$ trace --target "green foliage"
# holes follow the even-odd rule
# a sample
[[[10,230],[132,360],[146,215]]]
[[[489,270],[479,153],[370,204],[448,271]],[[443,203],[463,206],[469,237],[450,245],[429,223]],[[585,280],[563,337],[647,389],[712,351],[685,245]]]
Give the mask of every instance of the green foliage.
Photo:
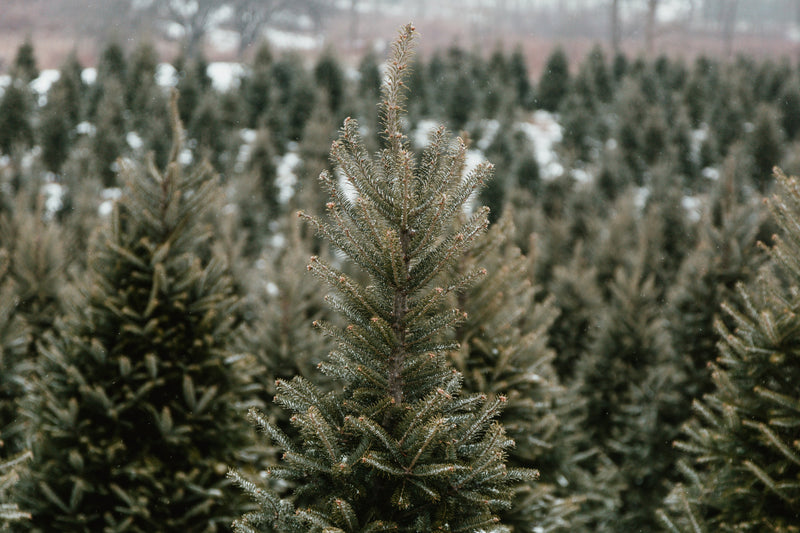
[[[26,39],[17,50],[11,70],[12,77],[22,80],[25,84],[39,76],[39,72],[35,55],[33,44],[30,39]]]
[[[455,366],[464,378],[464,391],[506,396],[507,403],[499,419],[516,445],[509,453],[509,465],[517,467],[541,467],[544,459],[549,459],[559,432],[564,431],[556,414],[556,404],[565,399],[565,390],[560,386],[552,363],[556,355],[548,345],[547,332],[558,313],[551,297],[540,302],[536,301],[538,291],[528,280],[531,261],[513,246],[514,227],[509,212],[488,230],[462,259],[454,275],[455,280],[482,265],[487,267],[487,277],[456,296],[458,307],[466,312],[467,317],[457,328],[456,337],[461,343],[461,348],[452,355]],[[556,495],[555,479],[560,465],[548,464],[549,469],[542,469],[542,482],[533,485],[523,484],[516,488],[515,505],[501,514],[502,523],[513,526],[514,532],[563,531],[562,527],[570,522],[578,499],[574,493],[564,498]]]
[[[719,335],[718,356],[712,367],[714,391],[694,403],[695,416],[684,428],[684,439],[675,444],[686,456],[687,483],[676,487],[667,503],[669,508],[659,515],[668,531],[772,532],[798,531],[797,515],[800,510],[799,463],[797,459],[798,395],[797,383],[800,378],[796,350],[792,347],[797,343],[800,272],[798,265],[798,217],[800,213],[800,187],[797,180],[777,173],[778,191],[769,204],[782,233],[769,251],[771,260],[754,284],[738,287],[743,306],[723,306],[735,326],[731,330],[721,321],[716,322]]]
[[[31,457],[29,452],[17,456],[9,460],[0,458],[0,525],[5,529],[10,527],[10,523],[30,518],[30,514],[20,510],[16,504],[8,501],[6,495],[9,490],[18,479],[16,468],[25,461]]]
[[[251,441],[251,434],[236,421],[248,398],[248,380],[231,349],[237,334],[232,328],[236,305],[226,264],[210,252],[211,232],[204,218],[220,193],[208,167],[202,166],[186,175],[176,159],[181,149],[181,128],[174,99],[172,109],[176,139],[168,167],[162,174],[151,165],[148,172],[129,163],[122,169],[128,183],[107,224],[90,245],[88,272],[57,327],[57,334],[47,335],[40,344],[40,363],[23,411],[32,428],[34,458],[21,476],[17,500],[32,513],[31,531],[89,531],[216,531],[247,507],[242,498],[223,494],[225,470]]]
[[[6,87],[0,99],[0,153],[11,154],[14,149],[31,147],[34,140],[34,132],[32,124],[32,115],[34,103],[32,95],[30,91],[20,78],[13,78],[11,84]]]
[[[568,93],[570,79],[569,66],[566,54],[563,48],[557,47],[551,54],[546,63],[543,74],[540,80],[537,92],[537,101],[540,108],[550,111],[557,111],[563,99]]]
[[[233,476],[260,506],[260,511],[247,515],[233,525],[239,531],[258,531],[270,526],[282,532],[359,531],[474,531],[496,525],[495,511],[508,506],[513,484],[533,479],[533,471],[505,467],[505,454],[512,442],[496,419],[507,398],[460,394],[460,378],[447,364],[444,353],[454,345],[441,337],[463,317],[462,312],[445,305],[448,295],[465,287],[480,273],[473,272],[455,281],[445,275],[486,226],[486,210],[481,210],[453,230],[453,222],[464,202],[491,171],[486,163],[462,178],[465,146],[448,140],[443,129],[438,130],[417,169],[400,130],[404,81],[414,28],[406,25],[395,44],[383,90],[382,119],[387,146],[374,159],[364,151],[355,121],[347,120],[331,155],[355,193],[349,197],[327,172],[321,177],[331,194],[328,210],[330,223],[310,218],[317,230],[369,276],[368,287],[315,256],[308,267],[336,291],[327,301],[349,322],[343,329],[323,321],[316,324],[339,345],[320,368],[344,387],[328,394],[302,377],[277,382],[277,403],[294,412],[292,423],[301,438],[293,439],[256,412],[251,418],[286,452],[280,464],[268,470],[268,479],[289,481],[295,487],[285,499],[234,472]]]

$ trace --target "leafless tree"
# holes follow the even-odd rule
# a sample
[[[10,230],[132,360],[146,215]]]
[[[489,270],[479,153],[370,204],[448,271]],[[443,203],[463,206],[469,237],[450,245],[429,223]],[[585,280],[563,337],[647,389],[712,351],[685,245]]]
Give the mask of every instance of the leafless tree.
[[[614,52],[618,52],[620,48],[621,34],[619,4],[619,0],[611,0],[610,5],[610,31],[611,47]]]
[[[652,56],[654,51],[654,47],[656,24],[656,17],[659,0],[647,0],[647,6],[645,30],[645,50],[647,55]]]
[[[733,43],[736,23],[738,6],[738,0],[729,0],[722,4],[722,15],[721,19],[722,23],[722,39],[723,39],[725,55],[729,58],[732,54],[733,48]]]

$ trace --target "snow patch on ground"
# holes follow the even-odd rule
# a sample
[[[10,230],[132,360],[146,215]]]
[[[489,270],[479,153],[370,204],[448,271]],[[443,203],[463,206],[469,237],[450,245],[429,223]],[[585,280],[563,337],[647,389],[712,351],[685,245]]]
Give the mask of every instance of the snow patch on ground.
[[[540,168],[540,174],[543,180],[550,181],[564,174],[564,169],[555,150],[555,146],[562,141],[563,135],[562,128],[553,114],[543,110],[537,110],[530,120],[516,124],[520,131],[524,132],[534,147],[536,160]]]
[[[701,174],[704,178],[715,181],[719,180],[720,174],[718,169],[714,167],[706,167],[702,169]]]
[[[634,191],[634,203],[635,207],[639,210],[643,210],[651,193],[650,187],[637,187]]]
[[[101,193],[101,197],[102,201],[98,207],[98,214],[101,216],[109,216],[112,210],[114,202],[121,196],[122,190],[119,188],[113,187],[115,188],[105,188]]]
[[[58,183],[50,182],[45,184],[40,188],[44,198],[45,217],[51,219],[56,213],[62,209],[63,205],[63,197],[66,192],[66,187]]]
[[[686,210],[689,220],[693,222],[698,222],[701,217],[702,204],[702,200],[695,196],[683,196],[681,203],[682,207]]]
[[[220,92],[226,92],[231,89],[239,86],[240,81],[245,69],[240,63],[230,62],[213,62],[208,65],[207,71],[207,75],[211,78],[213,87]]]
[[[44,106],[47,101],[47,94],[51,87],[60,77],[60,71],[55,69],[47,69],[41,71],[38,77],[30,82],[29,86],[34,92],[38,96],[37,101],[39,106]]]
[[[480,121],[480,128],[482,132],[482,138],[476,143],[476,147],[480,150],[484,151],[488,149],[488,148],[494,140],[498,131],[499,131],[500,125],[499,121],[495,119],[491,119],[487,120]]]
[[[77,124],[76,129],[77,134],[83,135],[94,136],[96,132],[96,127],[92,124],[86,121]]]
[[[158,86],[165,87],[175,87],[178,82],[178,72],[172,64],[168,63],[161,63],[156,67],[155,80]]]
[[[178,156],[178,162],[183,165],[186,166],[190,165],[194,159],[193,155],[190,149],[184,148]]]
[[[430,142],[431,135],[439,128],[440,124],[438,121],[431,119],[423,119],[418,122],[415,130],[411,134],[411,140],[415,148],[422,149],[428,146]]]
[[[140,136],[135,132],[131,131],[126,134],[126,141],[129,146],[134,150],[138,150],[142,148],[144,144],[144,142]]]
[[[96,82],[97,76],[97,72],[96,68],[92,67],[87,67],[89,68],[84,68],[81,72],[81,78],[84,83],[88,85],[92,85]]]
[[[300,164],[301,160],[298,154],[294,151],[290,151],[280,158],[277,168],[276,184],[279,190],[278,197],[278,201],[282,204],[286,204],[294,195],[294,189],[297,179],[295,172],[296,167]]]

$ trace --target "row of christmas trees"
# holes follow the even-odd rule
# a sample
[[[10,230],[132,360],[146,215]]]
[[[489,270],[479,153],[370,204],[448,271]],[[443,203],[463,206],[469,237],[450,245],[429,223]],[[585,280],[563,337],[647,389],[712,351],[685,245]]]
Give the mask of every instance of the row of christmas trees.
[[[410,32],[400,39],[384,92],[381,152],[370,158],[354,121],[347,121],[332,156],[349,187],[327,178],[329,222],[311,216],[322,243],[272,214],[288,242],[263,249],[245,236],[246,218],[258,216],[245,179],[226,184],[235,208],[221,208],[222,190],[207,167],[180,165],[179,138],[162,166],[121,162],[127,188],[111,217],[90,240],[92,196],[50,220],[23,178],[17,199],[4,204],[3,440],[5,457],[33,446],[34,459],[16,468],[22,475],[14,497],[34,519],[13,525],[22,530],[214,530],[245,512],[239,530],[330,531],[488,529],[493,516],[515,531],[587,531],[656,530],[658,522],[679,531],[790,530],[797,512],[796,363],[792,358],[796,185],[782,178],[774,227],[765,222],[732,163],[712,191],[700,222],[688,217],[673,175],[664,169],[647,179],[653,190],[643,206],[624,184],[603,189],[602,182],[576,189],[568,179],[544,183],[535,198],[530,188],[515,189],[505,215],[482,237],[485,212],[469,217],[460,207],[485,177],[485,167],[460,181],[465,149],[437,130],[420,159],[409,152],[398,123]],[[319,300],[320,287],[296,271],[312,252],[318,255],[308,266],[335,290],[326,307]],[[775,226],[785,235],[755,282],[763,257],[753,246],[759,236],[767,243]],[[258,504],[256,508],[224,479],[229,466]],[[255,438],[241,418],[248,406],[269,440]],[[308,335],[312,319],[329,337]],[[707,366],[722,348],[711,382]],[[540,479],[531,484],[529,467],[539,469]],[[266,402],[274,393],[285,410]],[[677,438],[688,455],[671,448]],[[740,280],[753,289],[733,290]],[[731,312],[717,314],[723,300]]]

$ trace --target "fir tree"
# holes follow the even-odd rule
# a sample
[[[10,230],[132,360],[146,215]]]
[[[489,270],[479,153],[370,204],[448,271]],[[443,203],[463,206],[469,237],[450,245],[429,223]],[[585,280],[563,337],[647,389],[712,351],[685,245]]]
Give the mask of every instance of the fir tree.
[[[269,106],[272,95],[271,69],[273,62],[273,57],[271,49],[265,41],[257,49],[250,70],[249,75],[243,78],[241,85],[242,97],[245,103],[246,125],[252,129],[258,126]]]
[[[595,326],[598,332],[591,346],[578,365],[577,378],[588,409],[584,437],[586,450],[596,447],[618,467],[616,486],[620,491],[618,506],[607,511],[594,526],[596,531],[652,531],[655,526],[655,511],[666,493],[665,474],[671,470],[673,456],[668,442],[677,435],[678,427],[667,425],[671,408],[679,403],[676,389],[682,375],[671,366],[674,359],[668,330],[658,308],[658,288],[644,270],[644,250],[641,246],[631,265],[619,265],[609,286],[610,298],[605,310],[599,315]]]
[[[0,464],[23,449],[24,435],[23,426],[19,414],[19,402],[25,392],[25,381],[30,368],[26,363],[27,347],[30,340],[30,331],[22,317],[15,312],[16,290],[13,280],[8,274],[10,260],[6,249],[0,249],[0,304],[2,312],[0,316]],[[0,487],[0,495],[4,491]]]
[[[561,427],[553,407],[563,398],[565,390],[560,386],[552,364],[555,354],[548,346],[547,332],[558,313],[551,298],[536,302],[537,290],[529,280],[530,259],[526,257],[512,244],[515,231],[511,213],[505,213],[462,259],[454,275],[455,280],[475,269],[478,264],[487,266],[488,276],[457,296],[458,307],[467,313],[467,317],[456,329],[456,338],[462,343],[459,351],[453,353],[454,366],[462,373],[465,392],[485,392],[495,396],[505,395],[508,402],[499,419],[516,445],[509,453],[509,465],[521,467],[542,466],[543,458],[552,459],[551,453]],[[513,526],[515,532],[555,531],[569,523],[569,515],[576,510],[575,495],[564,499],[555,496],[555,479],[560,465],[549,463],[550,471],[542,469],[542,482],[532,485],[523,484],[518,487],[514,507],[501,513],[502,523]]]
[[[569,91],[570,77],[568,60],[565,52],[563,48],[557,47],[549,57],[545,66],[544,71],[540,80],[537,92],[537,100],[539,107],[552,112],[558,110],[563,98],[565,98]]]
[[[34,143],[34,131],[31,118],[34,103],[31,92],[25,83],[19,78],[13,78],[0,97],[0,153],[10,155],[15,150],[28,148]]]
[[[344,103],[345,89],[345,83],[344,74],[332,51],[327,50],[320,58],[314,68],[314,76],[317,87],[320,87],[326,96],[326,100],[331,112],[335,114],[339,112]]]
[[[105,187],[112,187],[117,185],[116,176],[118,170],[116,160],[122,156],[126,145],[125,132],[126,132],[125,115],[124,88],[114,78],[105,83],[102,98],[98,104],[97,115],[96,132],[92,140],[92,148],[94,171]]]
[[[250,387],[232,352],[234,311],[237,304],[225,263],[211,253],[209,225],[204,220],[219,190],[205,165],[186,175],[176,160],[182,144],[175,97],[171,107],[176,139],[168,168],[162,174],[151,165],[148,174],[131,164],[124,167],[127,186],[108,223],[92,243],[89,253],[89,271],[54,334],[40,343],[40,365],[23,412],[32,425],[34,457],[19,483],[18,502],[32,513],[32,531],[215,531],[247,507],[242,498],[223,496],[225,466],[237,463],[237,451],[251,442],[250,432],[235,421]]]
[[[772,173],[772,168],[781,161],[782,153],[783,137],[777,114],[773,108],[766,104],[761,104],[757,111],[752,133],[749,139],[749,149],[752,155],[753,167],[753,180],[759,192],[763,194],[770,189]]]
[[[30,39],[26,39],[20,46],[17,51],[11,70],[12,77],[22,80],[25,84],[39,77],[39,73],[33,45]]]
[[[800,511],[800,461],[797,457],[797,428],[800,424],[798,384],[800,372],[795,346],[797,342],[800,276],[797,258],[799,253],[800,183],[777,172],[778,193],[769,201],[772,213],[781,231],[769,253],[771,260],[754,284],[738,286],[743,307],[722,306],[736,326],[731,330],[721,321],[716,322],[720,340],[717,360],[710,364],[715,390],[694,403],[695,418],[684,426],[684,439],[675,443],[690,463],[683,468],[688,475],[686,485],[676,487],[668,501],[669,509],[659,514],[667,531],[675,532],[794,532],[799,530],[797,518]]]
[[[462,178],[465,146],[449,143],[442,128],[437,132],[417,171],[400,129],[404,80],[414,29],[406,25],[395,44],[383,88],[382,121],[388,146],[373,160],[362,147],[355,121],[346,120],[339,141],[332,147],[332,157],[354,190],[350,197],[327,172],[321,177],[333,196],[328,206],[331,224],[311,219],[317,229],[369,275],[368,287],[314,256],[308,267],[337,290],[328,302],[350,322],[343,329],[320,321],[318,325],[339,344],[320,368],[343,384],[342,390],[326,393],[302,377],[277,383],[277,402],[295,413],[291,419],[302,439],[291,439],[257,412],[251,417],[285,452],[281,463],[267,471],[269,479],[290,481],[296,487],[285,500],[239,474],[231,474],[261,506],[233,524],[242,533],[272,527],[283,532],[450,531],[476,531],[496,524],[495,511],[508,505],[514,483],[532,478],[533,471],[505,467],[504,458],[511,441],[495,420],[506,397],[488,398],[482,395],[460,395],[460,376],[447,365],[444,352],[454,347],[441,336],[463,316],[459,310],[443,308],[448,295],[470,283],[479,273],[473,272],[455,282],[442,277],[486,226],[486,210],[480,210],[454,232],[450,226],[467,198],[488,175],[488,164]]]
[[[17,456],[8,460],[0,458],[0,525],[4,530],[10,527],[11,521],[18,521],[31,518],[30,514],[20,510],[17,504],[7,500],[7,494],[10,488],[15,484],[18,479],[17,468],[26,460],[30,458],[29,452]]]

